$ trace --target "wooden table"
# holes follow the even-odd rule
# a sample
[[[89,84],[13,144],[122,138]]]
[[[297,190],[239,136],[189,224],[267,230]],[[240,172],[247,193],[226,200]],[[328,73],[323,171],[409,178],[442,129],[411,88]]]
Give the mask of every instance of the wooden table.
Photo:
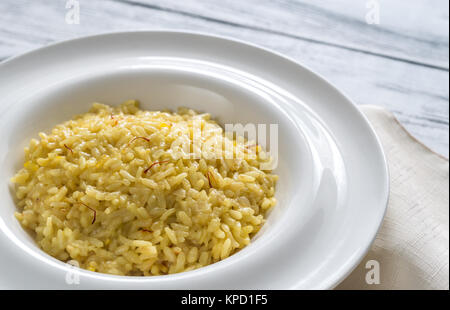
[[[299,61],[322,75],[346,93],[358,104],[368,104],[384,106],[393,111],[400,120],[413,135],[434,150],[448,157],[449,137],[449,2],[445,0],[220,0],[209,1],[189,0],[78,0],[80,11],[80,24],[67,24],[66,15],[71,8],[66,9],[67,0],[0,0],[0,61],[27,51],[53,42],[96,33],[116,31],[154,29],[178,29],[217,34],[254,43],[279,52]],[[378,10],[379,24],[368,23],[367,18],[374,22]]]

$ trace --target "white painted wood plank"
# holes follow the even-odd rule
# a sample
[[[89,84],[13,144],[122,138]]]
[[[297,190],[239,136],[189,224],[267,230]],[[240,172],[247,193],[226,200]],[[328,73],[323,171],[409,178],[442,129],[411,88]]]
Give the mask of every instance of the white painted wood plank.
[[[401,59],[408,61],[423,63],[448,69],[449,65],[448,49],[449,23],[449,18],[448,14],[449,4],[448,0],[376,0],[379,4],[380,25],[369,25],[366,21],[366,16],[370,10],[365,6],[370,0],[275,0],[233,0],[211,1],[186,0],[180,1],[152,0],[118,0],[130,3],[138,3],[154,7],[185,13],[208,19],[215,19],[246,27],[265,30],[305,40],[319,41],[323,44],[330,44]]]
[[[147,29],[160,29],[173,28],[200,31],[229,36],[235,38],[258,44],[285,54],[305,64],[338,86],[359,104],[372,104],[381,105],[393,110],[410,131],[429,146],[448,157],[448,71],[415,65],[365,53],[360,53],[338,47],[296,39],[297,38],[231,24],[168,11],[131,5],[119,2],[107,1],[81,1],[81,25],[67,25],[64,20],[65,12],[64,1],[14,1],[8,0],[0,2],[0,58],[8,57],[51,42],[99,32]]]

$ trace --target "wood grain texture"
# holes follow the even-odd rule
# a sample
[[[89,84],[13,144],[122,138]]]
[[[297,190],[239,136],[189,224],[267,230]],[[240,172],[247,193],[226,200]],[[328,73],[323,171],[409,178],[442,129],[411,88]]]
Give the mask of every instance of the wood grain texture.
[[[358,104],[368,104],[381,105],[393,111],[411,133],[430,147],[448,157],[449,102],[448,41],[448,0],[413,0],[406,2],[402,0],[380,0],[381,25],[369,25],[365,23],[366,1],[342,0],[327,1],[323,0],[298,1],[290,0],[271,1],[267,0],[252,1],[206,1],[186,0],[182,1],[106,0],[80,0],[81,14],[79,26],[65,24],[65,0],[1,0],[0,5],[0,60],[10,57],[55,41],[102,32],[151,29],[182,29],[222,35],[257,44],[284,54],[306,65],[326,78],[342,90]]]

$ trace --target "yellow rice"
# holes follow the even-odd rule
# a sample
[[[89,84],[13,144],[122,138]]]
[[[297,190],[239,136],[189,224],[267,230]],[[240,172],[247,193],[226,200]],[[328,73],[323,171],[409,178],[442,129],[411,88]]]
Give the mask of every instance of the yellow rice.
[[[224,134],[223,129],[206,114],[199,114],[189,109],[179,109],[178,113],[139,110],[138,101],[130,100],[116,108],[94,102],[91,111],[55,127],[50,134],[39,133],[40,139],[32,139],[26,148],[24,167],[10,180],[14,183],[19,211],[15,215],[25,229],[30,231],[41,249],[61,261],[77,261],[80,267],[93,271],[119,275],[162,275],[192,270],[224,259],[248,245],[252,237],[263,225],[266,213],[276,202],[274,195],[277,176],[259,169],[260,164],[269,160],[259,145],[252,145],[241,137],[230,137]],[[187,154],[180,149],[171,147],[174,141],[182,135],[192,143],[195,120],[201,123],[202,142],[212,138],[222,143],[231,142],[234,158],[223,157],[210,159],[202,151],[200,158],[186,158]],[[252,147],[256,152],[249,152]]]

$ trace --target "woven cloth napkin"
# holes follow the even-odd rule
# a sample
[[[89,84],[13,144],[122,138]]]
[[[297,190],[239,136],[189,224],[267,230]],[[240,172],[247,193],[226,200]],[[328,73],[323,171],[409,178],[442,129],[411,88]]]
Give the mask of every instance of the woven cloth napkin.
[[[336,289],[449,289],[449,163],[447,159],[435,153],[416,140],[404,129],[393,115],[383,108],[371,106],[361,106],[360,108],[372,124],[380,139],[387,157],[390,173],[390,198],[384,221],[370,250],[367,255],[350,275]],[[373,272],[379,270],[379,282],[375,277]],[[370,277],[368,282],[365,277]]]

